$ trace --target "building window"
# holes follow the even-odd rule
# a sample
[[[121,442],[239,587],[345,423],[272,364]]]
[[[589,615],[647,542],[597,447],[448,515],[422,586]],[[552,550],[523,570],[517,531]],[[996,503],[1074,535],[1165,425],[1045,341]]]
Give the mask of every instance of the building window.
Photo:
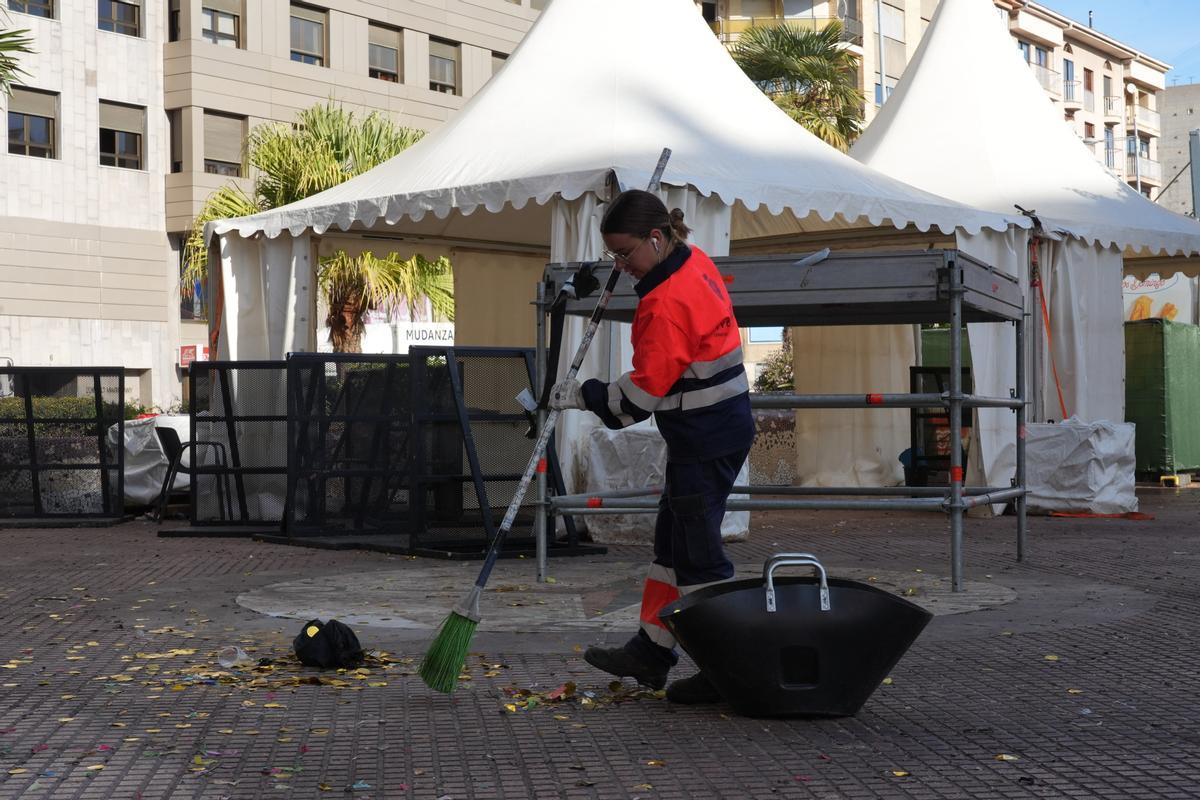
[[[143,150],[142,145],[145,129],[145,108],[106,101],[100,101],[100,124],[99,137],[101,165],[132,169],[143,169]]]
[[[898,42],[905,42],[905,18],[904,11],[884,2],[880,8],[881,12],[882,32],[884,36]]]
[[[1031,63],[1032,58],[1031,45],[1027,42],[1018,40],[1018,48],[1023,58],[1027,63]]]
[[[52,19],[54,18],[54,11],[53,0],[8,0],[8,10],[16,12]]]
[[[168,109],[167,114],[170,143],[170,173],[179,173],[183,171],[183,160],[182,127],[183,113],[181,109]]]
[[[458,74],[459,46],[455,43],[431,38],[429,43],[430,51],[429,65],[430,79],[430,90],[450,94],[458,94],[457,80]]]
[[[46,158],[55,158],[55,125],[57,102],[57,95],[21,87],[13,87],[7,116],[8,126],[8,150],[9,154]]]
[[[1088,140],[1095,140],[1095,127],[1093,123],[1085,122],[1084,125],[1084,138]]]
[[[240,4],[236,0],[223,2],[210,0],[202,8],[202,31],[201,38],[216,45],[236,48],[240,47]]]
[[[748,329],[748,341],[751,343],[781,343],[783,340],[784,329],[779,327],[752,327]]]
[[[239,178],[242,174],[242,154],[246,121],[244,117],[204,111],[204,169],[206,173]]]
[[[324,67],[326,60],[326,15],[325,11],[292,4],[290,14],[291,60]]]
[[[1034,53],[1035,62],[1038,66],[1049,67],[1049,52],[1044,48],[1035,46]]]
[[[133,36],[140,36],[140,23],[141,9],[138,4],[116,0],[99,0],[98,13],[98,29]]]
[[[400,81],[400,31],[378,25],[370,24],[368,29],[369,45],[369,73],[370,77],[395,83]]]

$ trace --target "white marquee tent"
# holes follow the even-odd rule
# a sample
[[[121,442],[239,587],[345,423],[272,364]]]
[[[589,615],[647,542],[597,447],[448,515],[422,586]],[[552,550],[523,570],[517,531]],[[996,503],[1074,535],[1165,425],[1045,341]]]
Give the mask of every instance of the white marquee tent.
[[[217,235],[224,310],[219,329],[219,358],[276,358],[308,347],[312,303],[314,237],[345,231],[426,237],[425,241],[478,242],[481,246],[548,245],[553,262],[599,257],[598,207],[611,174],[625,187],[644,186],[664,145],[674,150],[663,180],[667,203],[684,208],[696,243],[714,255],[727,254],[731,244],[768,233],[800,235],[851,229],[903,231],[929,238],[1029,226],[1019,215],[979,211],[889,178],[818,141],[783,114],[743,75],[688,0],[553,0],[497,75],[450,121],[410,149],[372,171],[306,200],[258,215],[212,223],[207,232]],[[894,473],[908,433],[900,423],[899,439],[882,447],[870,440],[872,429],[842,431],[851,442],[812,450],[815,454],[859,450]],[[898,344],[875,345],[871,362],[904,391],[913,348],[910,335]],[[618,337],[598,337],[586,368],[591,374],[613,376],[627,359]],[[582,415],[567,415],[564,446],[579,441]],[[527,303],[512,314],[529,315]]]
[[[1052,367],[1056,366],[1067,412],[1088,421],[1124,419],[1124,351],[1121,285],[1123,271],[1144,274],[1166,266],[1196,274],[1200,240],[1200,223],[1154,204],[1109,172],[1065,122],[1062,108],[1052,102],[1024,61],[990,0],[943,0],[900,83],[850,153],[858,160],[898,179],[974,206],[1000,212],[1015,211],[1014,204],[1035,211],[1052,239],[1041,246],[1039,259],[1051,321],[1052,359],[1034,356],[1040,393],[1034,398],[1033,419],[1062,419]],[[973,326],[970,334],[978,388],[985,395],[1012,385],[1012,341],[989,326]],[[1023,286],[1028,284],[1028,232],[1013,230],[1004,233],[958,234],[962,245],[998,265],[1019,264]],[[1012,416],[1005,412],[979,411],[985,461],[1002,475],[1011,462]],[[1026,304],[1040,326],[1038,302],[1030,296]],[[1121,83],[1119,62],[1113,64]]]

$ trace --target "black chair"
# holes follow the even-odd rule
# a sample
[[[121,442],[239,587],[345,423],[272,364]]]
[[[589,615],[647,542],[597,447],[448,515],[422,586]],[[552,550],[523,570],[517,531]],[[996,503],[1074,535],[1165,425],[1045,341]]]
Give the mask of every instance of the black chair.
[[[176,475],[181,472],[187,475],[194,481],[198,475],[192,466],[182,465],[183,454],[190,447],[211,447],[215,453],[216,463],[223,471],[216,483],[218,507],[222,522],[232,518],[232,495],[230,490],[228,465],[225,445],[219,442],[201,441],[182,443],[177,432],[170,427],[156,427],[155,431],[164,452],[168,460],[168,469],[158,499],[157,519],[161,525],[164,516],[168,500]]]

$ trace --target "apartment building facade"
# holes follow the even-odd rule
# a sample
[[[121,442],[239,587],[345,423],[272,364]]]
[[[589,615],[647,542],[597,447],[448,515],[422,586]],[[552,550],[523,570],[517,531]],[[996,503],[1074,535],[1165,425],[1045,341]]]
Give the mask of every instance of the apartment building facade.
[[[998,23],[1007,27],[1019,56],[1026,61],[1051,100],[1061,109],[1065,123],[1086,143],[1109,170],[1154,200],[1166,182],[1158,151],[1163,126],[1160,110],[1168,65],[1130,47],[1082,22],[1074,21],[1042,5],[1024,0],[994,0]],[[865,118],[868,123],[891,93],[920,42],[939,0],[717,0],[705,4],[705,13],[715,33],[730,46],[747,27],[784,24],[819,27],[836,18],[844,24],[846,45],[860,57],[859,81],[865,97]]]
[[[9,146],[0,156],[0,183],[5,197],[0,217],[0,356],[23,365],[125,365],[129,399],[166,408],[180,399],[180,345],[203,346],[206,336],[204,288],[180,291],[180,249],[195,215],[211,192],[230,180],[252,188],[242,147],[246,132],[264,121],[293,122],[299,110],[331,100],[359,113],[381,110],[403,125],[431,130],[449,118],[487,81],[528,30],[546,0],[375,0],[330,0],[317,4],[272,0],[169,0],[163,3],[114,0],[6,0],[12,26],[31,30],[38,54],[21,59],[28,76],[10,99],[0,98],[0,111],[9,121]]]
[[[1192,191],[1192,180],[1189,133],[1200,126],[1200,84],[1193,83],[1170,86],[1164,92],[1162,112],[1163,128],[1159,151],[1161,155],[1163,174],[1167,182],[1160,197],[1156,198],[1157,202],[1178,213],[1200,217],[1200,209],[1196,209]]]

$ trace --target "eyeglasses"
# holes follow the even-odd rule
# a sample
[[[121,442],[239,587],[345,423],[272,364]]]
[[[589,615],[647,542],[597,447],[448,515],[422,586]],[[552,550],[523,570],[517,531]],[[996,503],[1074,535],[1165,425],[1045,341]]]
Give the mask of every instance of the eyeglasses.
[[[648,239],[644,238],[637,245],[626,253],[622,254],[606,249],[602,253],[605,259],[611,260],[615,263],[620,262],[626,263],[630,260],[640,247],[644,245]]]

